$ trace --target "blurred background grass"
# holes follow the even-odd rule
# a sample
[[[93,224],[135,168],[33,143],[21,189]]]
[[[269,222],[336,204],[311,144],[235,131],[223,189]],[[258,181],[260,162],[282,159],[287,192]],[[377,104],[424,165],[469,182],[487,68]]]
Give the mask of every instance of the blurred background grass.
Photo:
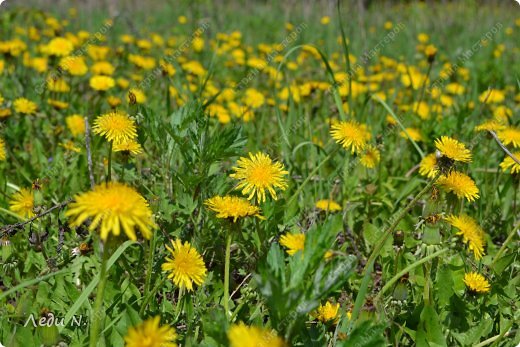
[[[35,8],[57,15],[62,18],[69,18],[70,9],[76,9],[77,15],[69,29],[86,29],[95,32],[101,28],[106,19],[115,18],[115,23],[111,30],[112,38],[125,32],[140,36],[152,32],[167,35],[179,30],[178,17],[184,14],[188,19],[188,27],[194,32],[203,20],[211,25],[204,35],[214,37],[217,32],[241,31],[245,43],[255,45],[261,42],[281,42],[289,33],[285,23],[292,23],[295,27],[303,23],[308,27],[299,34],[295,43],[308,43],[320,45],[327,53],[339,52],[336,0],[289,0],[285,1],[235,0],[177,0],[155,1],[121,0],[32,0],[17,1],[8,0],[1,6]],[[482,38],[485,34],[498,24],[502,29],[492,38],[490,45],[500,43],[506,27],[515,27],[515,20],[519,18],[520,6],[514,0],[400,1],[356,0],[342,0],[342,20],[351,45],[351,53],[358,57],[375,47],[385,36],[389,30],[382,27],[390,21],[394,26],[402,23],[407,29],[399,32],[392,44],[384,46],[378,54],[413,62],[418,54],[415,48],[417,33],[425,33],[429,35],[433,44],[439,48],[439,53],[454,61]],[[513,66],[502,66],[499,70],[520,71],[520,63],[517,59]],[[322,16],[329,16],[332,22],[325,27],[319,23]],[[514,73],[504,73],[512,84],[518,78]],[[485,64],[481,65],[482,74],[486,71]],[[520,41],[515,29],[516,42]],[[505,47],[517,51],[518,47]]]
[[[78,22],[82,24],[96,24],[99,20],[98,16],[112,17],[122,13],[127,15],[134,21],[141,24],[146,23],[158,28],[176,23],[178,15],[186,15],[192,18],[210,17],[216,19],[224,28],[238,25],[244,28],[251,28],[252,33],[259,29],[271,29],[271,24],[277,25],[281,21],[312,21],[325,15],[332,16],[336,14],[336,0],[288,0],[284,1],[236,0],[174,0],[158,1],[120,0],[34,0],[16,1],[8,0],[1,6],[29,6],[66,16],[71,7],[79,10]],[[470,29],[475,29],[491,21],[503,18],[518,18],[520,7],[514,0],[462,0],[452,1],[442,0],[416,1],[348,0],[341,0],[345,21],[351,27],[362,24],[408,17],[414,19],[417,26],[433,29],[451,28],[455,22],[464,22],[469,18]]]

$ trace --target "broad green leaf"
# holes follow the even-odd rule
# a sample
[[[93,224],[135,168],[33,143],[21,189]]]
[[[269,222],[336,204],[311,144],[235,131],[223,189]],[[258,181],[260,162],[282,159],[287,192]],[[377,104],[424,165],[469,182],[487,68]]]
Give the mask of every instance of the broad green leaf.
[[[384,336],[384,326],[377,324],[368,320],[362,322],[353,329],[348,335],[346,339],[342,341],[337,341],[337,347],[355,347],[362,346],[381,347],[386,346],[386,342]]]
[[[64,319],[64,326],[60,326],[60,332],[66,327],[76,313],[88,299],[89,296],[96,287],[99,281],[99,275],[96,275],[78,298],[67,312]],[[117,260],[123,253],[128,247],[135,243],[135,241],[128,240],[119,246],[119,247],[110,257],[107,262],[107,273],[109,273],[109,270]]]
[[[425,305],[422,312],[421,311],[419,326],[417,332],[416,339],[416,343],[418,347],[432,347],[447,346],[445,337],[442,330],[442,326],[439,320],[439,317],[433,306],[429,305]]]
[[[442,265],[437,271],[436,277],[434,285],[435,293],[439,307],[443,307],[449,304],[449,300],[454,294],[452,272],[448,265]]]

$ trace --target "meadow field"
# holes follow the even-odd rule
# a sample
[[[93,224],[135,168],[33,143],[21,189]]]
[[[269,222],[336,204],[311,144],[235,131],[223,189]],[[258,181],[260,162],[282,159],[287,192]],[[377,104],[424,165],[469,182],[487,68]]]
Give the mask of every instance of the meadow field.
[[[518,346],[520,314],[520,5],[515,1],[317,1],[185,0],[160,2],[116,1],[6,1],[0,5],[0,346],[259,347],[322,346]]]

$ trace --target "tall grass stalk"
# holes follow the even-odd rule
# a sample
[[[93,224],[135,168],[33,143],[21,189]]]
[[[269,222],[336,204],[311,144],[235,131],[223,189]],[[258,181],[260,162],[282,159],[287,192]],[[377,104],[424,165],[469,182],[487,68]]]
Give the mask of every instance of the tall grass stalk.
[[[108,245],[104,243],[101,243],[102,255],[101,265],[100,272],[100,277],[96,294],[93,313],[93,322],[91,327],[90,338],[90,347],[96,347],[99,335],[100,324],[104,317],[102,310],[104,294],[106,283],[108,278],[107,273],[107,263],[109,252]]]
[[[438,173],[435,178],[430,181],[412,200],[408,205],[399,211],[391,224],[386,228],[381,237],[376,244],[364,268],[364,276],[362,280],[358,294],[356,297],[351,320],[350,327],[351,329],[358,316],[362,305],[363,305],[368,289],[368,285],[375,261],[388,238],[395,229],[399,223],[414,206],[425,193],[430,190],[442,173]]]

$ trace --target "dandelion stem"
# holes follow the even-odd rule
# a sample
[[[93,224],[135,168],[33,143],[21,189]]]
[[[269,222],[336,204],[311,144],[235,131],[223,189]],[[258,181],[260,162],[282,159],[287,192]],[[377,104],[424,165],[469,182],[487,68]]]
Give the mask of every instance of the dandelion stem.
[[[84,120],[85,124],[85,142],[87,158],[87,163],[89,174],[90,187],[93,189],[95,185],[93,170],[92,157],[91,150],[90,131],[89,118],[87,115]]]
[[[387,282],[376,296],[374,300],[374,304],[378,302],[383,294],[389,289],[403,276],[411,271],[411,270],[424,263],[447,252],[450,249],[444,248],[423,258],[422,258],[411,264],[399,272],[395,275]]]
[[[324,164],[330,160],[339,149],[341,147],[336,147],[328,156],[323,159],[301,184],[296,191],[290,198],[288,201],[288,206],[292,203],[294,199],[296,199],[305,186],[319,170]]]
[[[225,259],[224,282],[224,294],[223,303],[226,316],[229,320],[230,316],[229,307],[230,292],[229,291],[229,284],[230,262],[230,250],[231,246],[232,234],[230,230],[227,230],[226,235],[226,242]]]
[[[481,347],[486,346],[493,343],[494,343],[495,346],[502,338],[507,337],[508,337],[516,332],[516,330],[510,330],[513,324],[513,321],[510,321],[502,331],[499,335],[494,336],[481,342],[480,343],[475,345],[475,347]]]
[[[106,274],[107,270],[108,250],[108,245],[102,242],[102,258],[101,265],[99,282],[97,290],[96,297],[94,305],[94,312],[92,320],[93,320],[90,336],[90,347],[95,347],[97,343],[100,325],[102,318],[102,312],[103,300],[104,292],[107,280],[107,276]]]
[[[144,296],[143,303],[139,312],[139,315],[142,316],[144,312],[144,310],[150,300],[157,292],[166,282],[167,281],[167,277],[164,277],[159,283],[158,281],[154,288],[150,291],[148,295]]]
[[[261,231],[259,223],[258,218],[254,218],[255,222],[255,230],[259,241],[258,250],[260,253],[261,249],[261,248],[265,240],[265,236]]]
[[[178,295],[175,312],[175,319],[177,320],[179,317],[182,310],[181,311],[182,305],[182,300],[184,292],[184,287],[180,287],[178,291]]]
[[[516,180],[516,183],[513,183],[514,187],[513,207],[513,215],[517,216],[517,196],[518,190],[520,186],[520,180]]]
[[[112,153],[113,143],[111,140],[109,145],[108,160],[108,170],[107,174],[106,183],[109,183],[111,180],[112,162]]]
[[[426,157],[424,153],[421,149],[416,142],[411,136],[402,123],[400,119],[393,111],[388,105],[385,101],[384,101],[378,96],[373,96],[373,99],[380,103],[389,113],[394,119],[407,137],[412,143],[417,151],[421,157],[422,158]]]
[[[149,249],[148,258],[147,270],[145,284],[143,297],[145,297],[146,298],[148,294],[150,289],[152,270],[153,264],[153,260],[155,252],[156,236],[153,232],[152,236]],[[148,302],[144,301],[143,300],[143,304],[140,310],[141,315],[143,312],[144,314],[144,310]]]
[[[439,172],[434,179],[433,179],[419,192],[407,206],[399,211],[395,218],[393,218],[391,225],[385,230],[370,255],[364,268],[364,276],[362,280],[358,294],[356,298],[350,322],[351,322],[351,328],[354,321],[355,322],[359,314],[361,307],[364,303],[370,277],[376,259],[388,238],[400,222],[415,205],[422,195],[424,195],[434,184],[440,176],[442,174]]]
[[[417,113],[420,107],[420,105],[424,97],[424,95],[427,83],[428,80],[432,69],[433,61],[432,61],[430,62],[429,63],[427,73],[425,78],[422,84],[419,100],[418,99],[417,105],[414,111],[417,115]]]
[[[512,229],[511,233],[508,236],[504,242],[499,250],[494,257],[489,267],[493,268],[494,265],[498,259],[499,259],[506,249],[506,248],[516,234],[518,227],[520,227],[520,222],[517,222]]]

